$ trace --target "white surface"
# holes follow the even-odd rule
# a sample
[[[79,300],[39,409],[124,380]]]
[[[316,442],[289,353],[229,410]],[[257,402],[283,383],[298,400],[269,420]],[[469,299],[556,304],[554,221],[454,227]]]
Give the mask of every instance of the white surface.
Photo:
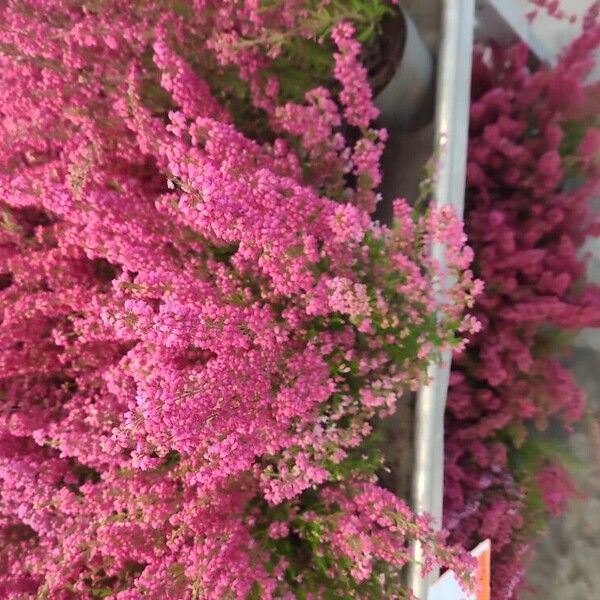
[[[474,593],[465,593],[461,588],[453,573],[444,574],[444,576],[429,590],[428,600],[476,600],[476,597]]]
[[[543,9],[538,9],[538,15],[531,26],[535,34],[546,44],[557,51],[559,51],[567,45],[581,30],[581,20],[575,23],[571,23],[566,20],[558,20],[547,15]],[[561,6],[563,10],[569,14],[573,14],[580,17],[590,8],[595,0],[561,0]],[[518,0],[526,13],[536,9],[535,5],[531,4],[528,0]]]
[[[581,18],[592,5],[595,0],[560,0],[561,7],[567,14],[576,16],[578,20],[574,24],[565,19],[561,20],[548,16],[543,9],[538,9],[538,14],[531,26],[534,33],[544,46],[558,54],[582,31],[582,22]],[[527,0],[519,0],[525,12],[530,12],[537,8]],[[595,72],[594,77],[600,77],[600,65],[598,65]]]
[[[555,59],[555,53],[550,49],[554,46],[548,46],[539,38],[531,27],[526,17],[526,11],[518,0],[476,0],[476,8],[478,39],[486,40],[493,39],[503,45],[508,45],[521,40],[526,42],[532,51],[541,62],[553,63]]]

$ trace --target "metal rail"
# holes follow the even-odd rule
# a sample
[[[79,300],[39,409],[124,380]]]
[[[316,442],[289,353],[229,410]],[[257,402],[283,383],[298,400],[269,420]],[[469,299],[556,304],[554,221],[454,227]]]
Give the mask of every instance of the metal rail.
[[[532,34],[522,8],[515,0],[444,0],[442,30],[437,81],[437,98],[435,120],[437,175],[433,199],[435,205],[451,204],[459,215],[463,216],[465,191],[473,44],[476,31],[479,39],[493,39],[506,45],[522,38],[540,62],[552,62],[552,57]],[[443,363],[430,364],[427,375],[430,383],[422,387],[417,396],[415,423],[415,461],[413,475],[413,508],[417,514],[430,513],[437,528],[442,526],[444,463],[444,417],[452,356],[448,351],[443,357]],[[438,577],[439,573],[435,571],[422,578],[423,549],[417,542],[413,549],[413,560],[409,572],[409,587],[419,600],[427,600],[429,587]],[[443,265],[444,246],[437,244],[432,249],[433,256]]]
[[[458,214],[462,216],[464,208],[472,59],[475,21],[475,0],[444,0],[444,8],[437,83],[438,94],[435,117],[437,176],[433,200],[435,205],[452,204]],[[441,528],[442,516],[444,449],[444,417],[451,359],[451,353],[447,351],[442,364],[434,363],[430,365],[427,373],[430,383],[422,387],[417,395],[415,434],[415,460],[413,480],[413,508],[417,514],[428,513],[433,516],[436,526]],[[423,561],[423,548],[417,543],[414,548],[413,561],[409,574],[409,585],[418,599],[426,600],[429,586],[439,575],[434,571],[425,578],[421,577],[421,565]],[[443,264],[444,246],[436,243],[432,249],[433,256]]]

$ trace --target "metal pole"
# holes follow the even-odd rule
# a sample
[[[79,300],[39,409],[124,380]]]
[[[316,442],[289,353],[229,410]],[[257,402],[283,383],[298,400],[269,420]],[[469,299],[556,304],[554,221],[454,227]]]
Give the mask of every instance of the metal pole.
[[[436,136],[438,169],[433,201],[435,205],[451,204],[461,217],[464,211],[464,202],[468,137],[472,57],[475,22],[475,0],[444,0],[443,20],[437,83]],[[428,370],[429,384],[422,387],[417,395],[415,438],[415,460],[413,480],[413,507],[417,514],[427,513],[433,516],[436,527],[441,527],[442,513],[444,458],[444,416],[450,368],[451,356],[449,352],[444,357],[443,364],[431,364]],[[423,579],[420,566],[423,562],[423,548],[416,543],[413,555],[414,561],[409,572],[409,586],[419,600],[427,600],[428,587],[439,575],[434,572]],[[444,246],[437,244],[432,248],[433,256],[443,264]]]

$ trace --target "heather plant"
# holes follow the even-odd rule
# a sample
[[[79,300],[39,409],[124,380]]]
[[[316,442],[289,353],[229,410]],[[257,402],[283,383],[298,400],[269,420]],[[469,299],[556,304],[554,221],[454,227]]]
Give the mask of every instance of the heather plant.
[[[400,576],[412,542],[419,539],[427,548],[426,570],[435,563],[454,568],[467,580],[469,562],[434,532],[426,517],[415,517],[404,503],[376,483],[381,460],[372,436],[374,421],[391,413],[402,389],[418,387],[425,366],[445,348],[463,345],[462,337],[479,326],[464,310],[482,288],[469,269],[472,256],[458,218],[446,207],[418,214],[403,200],[394,202],[395,223],[390,229],[372,222],[385,132],[370,127],[375,111],[353,24],[341,19],[331,27],[333,88],[315,86],[300,101],[281,101],[267,50],[254,43],[225,55],[224,35],[240,34],[262,40],[280,31],[278,24],[304,19],[303,4],[242,2],[12,0],[2,5],[0,30],[1,98],[0,193],[2,211],[0,289],[2,320],[0,360],[0,594],[8,598],[222,599],[227,598],[405,598]],[[432,241],[444,241],[451,285],[441,299],[432,293],[443,276],[428,251]]]
[[[600,39],[595,6],[585,20],[584,34],[565,50],[555,67],[529,70],[529,52],[523,45],[507,49],[481,47],[475,53],[469,153],[466,229],[475,253],[475,274],[485,282],[485,291],[478,299],[473,313],[483,326],[472,338],[466,351],[455,359],[448,402],[446,457],[445,521],[454,541],[470,546],[486,536],[492,539],[493,598],[518,598],[530,545],[549,516],[557,516],[577,492],[558,451],[544,440],[543,433],[551,424],[569,429],[582,418],[586,398],[560,360],[570,339],[580,328],[600,326],[600,289],[585,282],[586,258],[580,253],[586,238],[600,234],[599,220],[588,204],[599,190],[600,131],[597,126],[598,84],[586,82]]]
[[[340,22],[351,22],[356,29],[356,39],[369,49],[382,34],[384,20],[398,18],[400,12],[394,6],[397,2],[385,0],[330,0],[326,2],[319,0],[305,0],[285,3],[281,0],[261,1],[260,9],[252,15],[251,25],[243,28],[228,28],[211,37],[211,44],[223,64],[239,64],[242,54],[251,65],[260,56],[260,69],[246,71],[247,76],[255,81],[266,80],[274,76],[279,83],[279,91],[285,100],[302,101],[306,92],[317,84],[335,88],[337,82],[332,78],[334,46],[331,39],[331,33]]]

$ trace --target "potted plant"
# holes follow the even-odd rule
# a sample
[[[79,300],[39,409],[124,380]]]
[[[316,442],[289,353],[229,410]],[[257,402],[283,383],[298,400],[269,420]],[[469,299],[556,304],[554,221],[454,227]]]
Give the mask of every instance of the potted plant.
[[[323,15],[289,3],[183,1],[23,2],[3,6],[0,51],[3,63],[0,188],[2,193],[0,484],[2,496],[0,588],[4,597],[85,597],[133,599],[405,598],[401,572],[417,539],[427,548],[428,561],[454,568],[468,581],[470,564],[460,549],[447,546],[425,517],[413,515],[405,503],[376,483],[382,460],[371,435],[374,421],[392,412],[399,392],[418,385],[425,366],[444,348],[460,344],[474,322],[462,312],[481,287],[472,277],[460,221],[448,208],[417,213],[404,201],[396,201],[394,228],[372,222],[385,134],[370,125],[376,112],[354,25],[345,16],[328,25],[332,51],[315,49],[312,29]],[[457,279],[450,298],[435,298],[432,281],[440,275],[427,250],[432,239],[448,242],[448,265]],[[383,10],[381,2],[350,3],[350,9]],[[294,58],[302,68],[300,74],[282,68]],[[367,32],[378,22],[362,20]]]

